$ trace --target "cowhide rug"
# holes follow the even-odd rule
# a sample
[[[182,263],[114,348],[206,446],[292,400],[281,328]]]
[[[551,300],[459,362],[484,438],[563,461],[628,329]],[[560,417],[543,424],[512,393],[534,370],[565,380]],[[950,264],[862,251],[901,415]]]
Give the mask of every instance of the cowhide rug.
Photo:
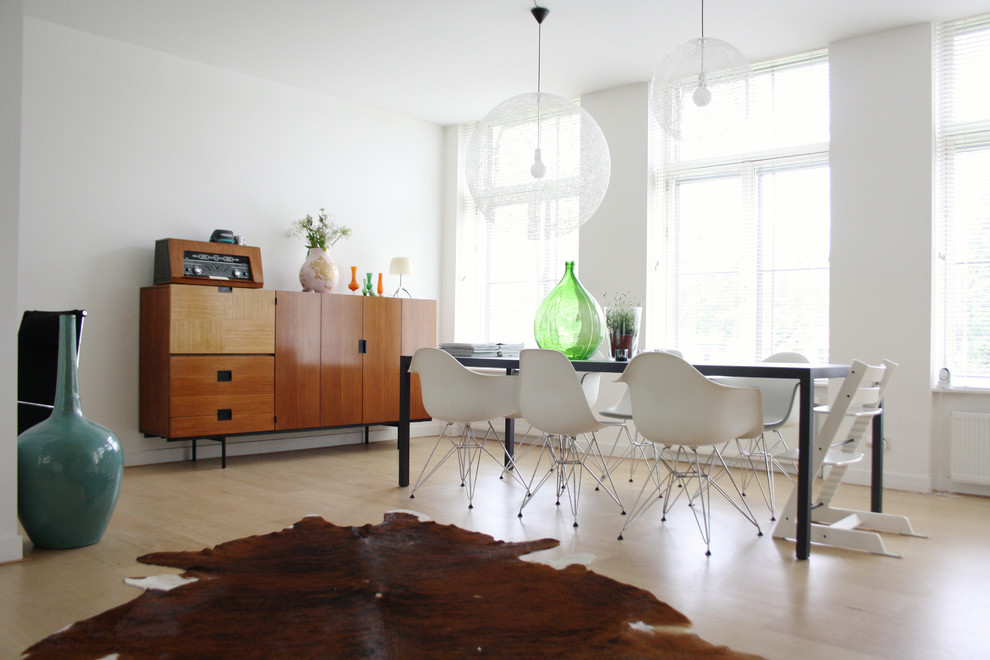
[[[27,658],[418,658],[747,658],[725,647],[714,646],[685,631],[689,619],[644,590],[609,579],[574,564],[561,570],[518,559],[521,555],[559,545],[553,538],[512,544],[450,525],[422,522],[408,513],[389,513],[382,524],[340,528],[318,517],[308,517],[279,532],[235,540],[197,552],[160,552],[139,557],[139,562],[185,569],[184,578],[168,590],[150,589],[131,601],[51,635],[24,652]]]

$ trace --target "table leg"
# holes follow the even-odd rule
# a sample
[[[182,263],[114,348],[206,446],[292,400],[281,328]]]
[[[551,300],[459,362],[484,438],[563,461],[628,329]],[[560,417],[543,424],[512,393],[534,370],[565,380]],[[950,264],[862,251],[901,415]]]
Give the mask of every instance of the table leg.
[[[400,487],[407,487],[409,483],[410,449],[410,391],[411,387],[409,369],[412,357],[404,355],[400,357],[399,393],[400,397],[399,406],[398,443],[399,458],[398,473],[398,483]]]
[[[814,419],[813,405],[814,385],[810,373],[802,373],[799,379],[800,410],[799,423],[799,451],[797,488],[796,553],[797,560],[805,560],[809,558],[811,549],[811,504],[813,483],[812,478]]]
[[[882,512],[883,488],[884,437],[883,430],[883,411],[872,419],[872,457],[871,480],[871,512]],[[883,408],[882,400],[879,405]]]
[[[504,423],[504,454],[505,452],[504,464],[505,468],[509,470],[513,469],[514,464],[512,459],[514,455],[514,434],[515,418],[505,418]]]
[[[514,453],[514,436],[515,418],[504,418],[504,464],[506,469],[512,470],[514,465],[512,460]],[[506,375],[512,375],[514,370],[511,368],[506,368]]]

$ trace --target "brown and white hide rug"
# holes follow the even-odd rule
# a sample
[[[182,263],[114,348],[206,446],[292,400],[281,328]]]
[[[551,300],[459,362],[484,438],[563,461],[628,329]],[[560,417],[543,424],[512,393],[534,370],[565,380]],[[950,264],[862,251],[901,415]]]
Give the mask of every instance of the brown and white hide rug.
[[[342,528],[317,517],[307,517],[281,532],[238,539],[196,552],[161,552],[141,556],[139,562],[185,569],[178,586],[164,590],[151,587],[134,600],[57,632],[28,649],[24,657],[33,660],[52,658],[485,658],[745,658],[725,647],[714,646],[685,631],[690,621],[647,591],[609,579],[575,564],[561,570],[519,559],[521,555],[559,545],[553,538],[511,544],[453,526],[421,521],[408,513],[389,513],[381,524]]]

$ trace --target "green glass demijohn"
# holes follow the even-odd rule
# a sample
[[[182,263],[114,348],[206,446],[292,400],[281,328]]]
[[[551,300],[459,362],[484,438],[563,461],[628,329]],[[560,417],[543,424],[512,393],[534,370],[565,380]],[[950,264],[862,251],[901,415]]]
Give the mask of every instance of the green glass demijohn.
[[[565,272],[562,279],[540,304],[535,317],[534,330],[537,345],[541,348],[559,350],[572,360],[582,360],[591,357],[599,348],[605,338],[605,320],[601,308],[580,282],[574,272],[574,262],[568,260],[565,264]]]
[[[74,548],[94,544],[101,539],[108,525],[119,496],[123,469],[123,454],[119,440],[112,431],[85,418],[80,407],[76,353],[76,322],[73,314],[59,316],[58,373],[53,411],[49,418],[24,431],[18,438],[18,514],[25,531],[35,546],[43,548]]]

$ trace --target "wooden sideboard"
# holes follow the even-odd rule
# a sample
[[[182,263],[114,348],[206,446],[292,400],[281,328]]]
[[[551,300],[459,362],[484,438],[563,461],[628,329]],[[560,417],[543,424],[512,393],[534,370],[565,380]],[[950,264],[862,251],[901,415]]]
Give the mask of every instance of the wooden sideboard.
[[[202,285],[164,284],[140,289],[140,432],[170,440],[207,439],[224,441],[227,436],[266,432],[399,423],[399,356],[436,343],[436,301],[310,293]],[[412,390],[412,420],[428,420],[416,381]]]

